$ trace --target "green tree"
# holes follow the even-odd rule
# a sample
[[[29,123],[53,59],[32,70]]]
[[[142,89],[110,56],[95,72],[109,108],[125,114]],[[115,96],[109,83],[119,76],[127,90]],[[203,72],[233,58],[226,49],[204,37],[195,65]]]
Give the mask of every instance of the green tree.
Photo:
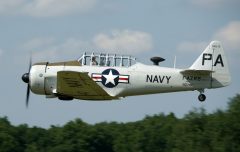
[[[15,139],[13,135],[15,131],[14,127],[13,127],[7,119],[7,117],[3,117],[5,118],[0,118],[0,148],[1,152],[8,152],[17,151],[17,150],[19,147],[18,143]]]
[[[200,152],[223,152],[227,151],[232,152],[240,151],[240,95],[237,95],[231,99],[226,110],[217,110],[211,114],[207,114],[204,108],[194,109],[187,114],[182,118],[176,118],[174,114],[170,113],[169,115],[159,114],[152,116],[147,116],[142,120],[134,122],[122,123],[111,122],[111,123],[104,122],[93,125],[88,124],[79,119],[69,122],[63,126],[52,126],[48,129],[45,129],[37,127],[30,127],[25,124],[13,127],[6,117],[0,119],[0,152],[70,152],[136,152],[134,151],[143,152],[193,152],[191,151]]]

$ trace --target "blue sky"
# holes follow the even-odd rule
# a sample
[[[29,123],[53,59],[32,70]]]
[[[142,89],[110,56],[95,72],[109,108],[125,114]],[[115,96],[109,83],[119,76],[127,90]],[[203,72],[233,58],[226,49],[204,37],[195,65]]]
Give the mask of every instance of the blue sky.
[[[109,0],[0,0],[0,67],[1,71],[0,88],[1,92],[0,117],[7,116],[14,125],[26,123],[31,126],[35,125],[45,127],[52,125],[61,125],[78,117],[91,124],[104,121],[111,121],[126,122],[139,120],[148,115],[173,112],[179,117],[183,116],[195,107],[204,107],[209,112],[226,108],[229,98],[240,92],[239,70],[240,60],[240,2],[236,0],[184,0],[180,1],[136,0],[125,0],[119,1]],[[122,53],[136,56],[141,63],[152,64],[148,58],[157,55],[163,57],[167,60],[161,66],[173,67],[173,56],[177,55],[177,68],[188,68],[212,40],[218,40],[222,42],[227,55],[232,76],[232,83],[229,87],[213,90],[206,90],[207,102],[201,103],[197,101],[198,92],[183,92],[131,97],[119,101],[107,102],[89,102],[77,100],[67,102],[63,102],[56,99],[46,99],[42,96],[31,94],[29,109],[25,108],[26,85],[21,80],[21,75],[27,71],[30,52],[32,52],[34,62],[43,61],[58,61],[76,59],[85,51],[98,51]]]

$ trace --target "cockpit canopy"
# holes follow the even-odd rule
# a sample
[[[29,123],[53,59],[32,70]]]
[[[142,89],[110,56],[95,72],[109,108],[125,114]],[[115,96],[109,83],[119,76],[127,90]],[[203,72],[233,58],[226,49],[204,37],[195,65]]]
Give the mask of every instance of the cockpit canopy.
[[[122,55],[111,54],[101,53],[91,53],[89,54],[85,52],[78,60],[82,65],[97,66],[101,66],[124,67],[128,67],[136,63],[136,58],[130,56]]]

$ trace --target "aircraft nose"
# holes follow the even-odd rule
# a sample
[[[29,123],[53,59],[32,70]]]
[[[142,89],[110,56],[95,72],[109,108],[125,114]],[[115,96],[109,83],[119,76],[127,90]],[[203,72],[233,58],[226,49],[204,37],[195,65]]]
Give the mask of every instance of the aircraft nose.
[[[29,73],[26,73],[22,75],[22,78],[23,82],[28,83],[29,83]]]

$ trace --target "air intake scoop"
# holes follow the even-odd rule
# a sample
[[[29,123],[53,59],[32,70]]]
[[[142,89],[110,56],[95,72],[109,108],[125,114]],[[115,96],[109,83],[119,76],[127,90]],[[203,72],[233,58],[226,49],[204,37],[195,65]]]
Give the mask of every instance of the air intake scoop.
[[[161,57],[152,57],[150,60],[152,61],[154,65],[159,65],[159,63],[165,61],[165,59]]]

